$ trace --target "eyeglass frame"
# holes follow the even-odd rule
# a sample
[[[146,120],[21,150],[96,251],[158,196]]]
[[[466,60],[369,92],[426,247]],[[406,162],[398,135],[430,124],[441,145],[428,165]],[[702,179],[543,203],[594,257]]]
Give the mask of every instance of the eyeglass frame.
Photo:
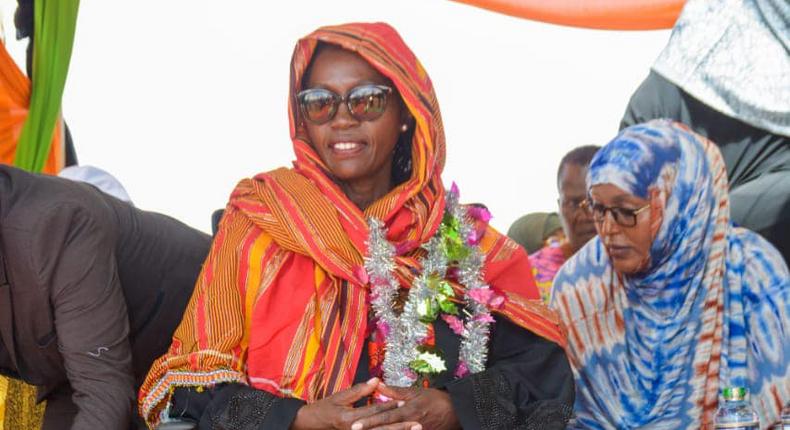
[[[389,98],[393,92],[393,88],[387,85],[379,84],[362,84],[349,89],[343,96],[326,88],[310,88],[297,92],[296,97],[299,108],[304,118],[308,121],[316,125],[323,125],[333,120],[338,113],[340,104],[345,102],[346,106],[350,115],[358,121],[375,121],[383,115],[389,102]],[[384,91],[385,96],[382,111],[378,115],[373,118],[368,119],[362,118],[358,118],[354,113],[352,108],[349,104],[348,96],[354,91],[364,87],[373,87]],[[330,93],[333,97],[334,102],[333,105],[334,112],[324,121],[314,121],[305,111],[305,107],[302,100],[302,96],[312,91],[324,91]]]
[[[598,203],[596,204],[604,208],[600,220],[596,216],[596,212],[594,209],[595,203],[588,197],[583,203],[587,211],[588,210],[592,217],[594,222],[601,224],[606,220],[607,213],[611,213],[611,217],[614,222],[621,227],[630,228],[637,225],[637,216],[642,212],[651,207],[651,202],[637,209],[630,209],[614,206],[608,206]],[[618,221],[618,216],[614,214],[616,209],[620,214],[630,216],[633,220],[632,224],[626,224]]]
[[[589,209],[587,205],[588,198],[578,199],[564,199],[560,196],[557,200],[558,206],[562,209],[569,209],[573,214],[577,213],[580,209],[587,211]],[[565,205],[566,200],[569,203],[573,203],[573,206],[566,208]],[[578,203],[575,201],[578,200]]]

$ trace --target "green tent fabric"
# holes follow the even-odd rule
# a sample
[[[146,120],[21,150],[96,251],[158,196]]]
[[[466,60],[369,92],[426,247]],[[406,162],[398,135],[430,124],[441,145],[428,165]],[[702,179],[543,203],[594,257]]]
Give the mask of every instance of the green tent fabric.
[[[15,166],[34,172],[42,171],[49,153],[56,122],[61,110],[61,103],[73,46],[79,4],[79,0],[36,0],[34,7],[34,38],[32,87],[29,113],[21,132],[14,161]]]

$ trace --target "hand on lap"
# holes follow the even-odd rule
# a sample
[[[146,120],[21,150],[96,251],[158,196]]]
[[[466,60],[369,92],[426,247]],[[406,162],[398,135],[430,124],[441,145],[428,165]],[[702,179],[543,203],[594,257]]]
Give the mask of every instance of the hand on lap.
[[[343,430],[358,429],[353,424],[364,418],[381,414],[398,407],[399,402],[395,400],[356,408],[352,407],[354,403],[374,393],[379,386],[379,381],[376,377],[366,383],[358,384],[313,403],[304,406],[300,408],[294,421],[291,426],[291,430]],[[397,427],[408,429],[412,427]]]
[[[453,430],[460,429],[460,424],[457,419],[448,393],[444,391],[430,388],[403,388],[389,387],[382,384],[377,388],[380,393],[397,401],[403,402],[402,406],[390,409],[361,418],[353,423],[352,430]]]

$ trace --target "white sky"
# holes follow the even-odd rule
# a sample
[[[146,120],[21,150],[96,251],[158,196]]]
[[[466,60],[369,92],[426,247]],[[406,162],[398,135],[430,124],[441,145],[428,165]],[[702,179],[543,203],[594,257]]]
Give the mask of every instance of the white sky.
[[[614,135],[629,97],[642,80],[669,36],[669,31],[615,32],[574,29],[517,19],[445,0],[310,0],[275,2],[244,0],[138,0],[133,2],[82,0],[72,61],[62,108],[73,135],[80,163],[98,166],[114,174],[122,182],[138,207],[165,213],[208,232],[212,210],[223,207],[232,188],[240,178],[290,163],[293,158],[287,124],[287,96],[290,58],[296,39],[321,25],[355,21],[386,21],[393,25],[413,49],[434,82],[444,120],[448,153],[444,181],[457,181],[464,201],[486,203],[494,214],[493,225],[503,231],[523,213],[556,209],[556,168],[561,156],[575,146],[606,143]],[[12,15],[16,0],[1,0],[7,39],[13,39]],[[9,46],[14,58],[22,58],[21,46]]]

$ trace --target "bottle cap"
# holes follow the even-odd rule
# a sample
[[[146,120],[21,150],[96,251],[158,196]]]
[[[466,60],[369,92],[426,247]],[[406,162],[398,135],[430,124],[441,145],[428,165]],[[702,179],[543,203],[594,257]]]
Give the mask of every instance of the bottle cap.
[[[723,389],[723,396],[724,400],[729,401],[738,401],[745,400],[747,393],[748,395],[748,390],[743,387],[727,387]]]

